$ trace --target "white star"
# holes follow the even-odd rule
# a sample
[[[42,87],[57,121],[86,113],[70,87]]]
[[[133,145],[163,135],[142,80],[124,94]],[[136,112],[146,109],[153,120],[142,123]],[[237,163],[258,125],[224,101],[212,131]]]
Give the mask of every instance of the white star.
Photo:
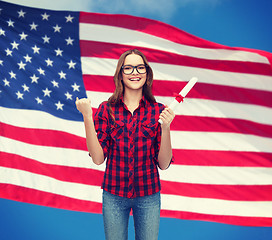
[[[41,67],[38,69],[37,70],[41,75],[45,75],[45,69],[44,71]]]
[[[12,51],[7,48],[5,51],[6,51],[6,56],[12,56]]]
[[[22,8],[19,12],[17,12],[19,15],[19,19],[21,17],[25,17],[24,14],[25,16],[26,12],[23,12]]]
[[[54,32],[60,32],[60,31],[62,27],[58,26],[58,23],[57,25],[52,28],[54,28]]]
[[[36,53],[41,54],[39,53],[40,47],[39,49],[36,45],[33,47],[32,48],[35,54]]]
[[[4,79],[3,82],[4,82],[4,86],[9,86],[10,88],[10,82],[6,79]]]
[[[63,110],[64,103],[63,105],[59,100],[58,103],[55,103],[56,107],[57,105],[57,110]]]
[[[47,88],[45,90],[41,90],[44,92],[44,97],[48,96],[49,97],[50,97],[50,93],[53,92]]]
[[[3,60],[0,60],[0,65],[3,66]]]
[[[76,63],[71,60],[69,61],[71,62],[66,63],[69,65],[69,69],[73,68],[74,70],[75,68]]]
[[[71,39],[70,37],[67,39],[65,39],[67,43],[67,45],[73,45],[73,43],[74,39]]]
[[[53,61],[48,58],[48,59],[44,61],[47,63],[47,66],[52,66],[53,68]]]
[[[42,18],[42,20],[47,20],[48,22],[48,18],[51,16],[49,15],[45,12],[44,14],[41,14]]]
[[[38,84],[38,81],[39,77],[36,77],[34,73],[33,76],[29,77],[32,79],[31,83],[35,83],[34,82]]]
[[[14,71],[9,72],[11,80],[12,78],[16,79],[16,74],[14,73],[13,72]]]
[[[25,84],[23,85],[22,86],[24,90],[25,91],[29,92],[29,87]]]
[[[60,56],[58,55],[62,56],[62,54],[63,50],[62,50],[58,48],[58,49],[55,50],[56,54],[56,56]]]
[[[78,85],[75,83],[72,85],[71,85],[73,89],[73,91],[78,91],[79,93],[79,89],[80,85]]]
[[[19,67],[19,69],[21,69],[25,70],[25,66],[26,64],[21,61],[22,62],[18,63]]]
[[[37,102],[37,104],[41,104],[42,106],[43,102],[42,104],[43,100],[38,97],[35,98],[35,99]]]
[[[9,21],[7,21],[9,27],[12,26],[10,27],[14,27],[14,23],[10,18]]]
[[[42,39],[44,40],[44,43],[49,43],[50,38],[49,37],[48,38],[46,34]]]
[[[68,92],[66,92],[65,95],[67,99],[68,101],[68,99],[72,100],[72,94],[71,94]]]
[[[69,15],[64,18],[66,18],[66,22],[71,22],[72,24],[72,22],[74,18],[75,17],[73,17],[70,15]]]
[[[17,98],[18,99],[23,99],[23,95],[25,95],[19,91],[16,92]]]
[[[63,79],[61,78],[66,79],[66,73],[65,73],[62,71],[58,73],[60,75],[60,79]]]
[[[5,32],[1,27],[0,32],[0,36],[3,35],[5,36]]]
[[[31,57],[27,54],[28,55],[24,56],[26,62],[30,62],[31,64],[31,61],[32,57]]]
[[[22,38],[19,40],[26,40],[26,38],[28,35],[23,32],[20,34],[18,35]]]
[[[59,88],[59,83],[54,80],[50,82],[54,85],[52,86]]]
[[[32,24],[29,24],[31,28],[30,30],[34,30],[37,31],[37,29],[38,25],[33,22]]]
[[[14,41],[15,42],[11,43],[12,47],[12,49],[16,48],[18,51],[18,48],[19,44]]]

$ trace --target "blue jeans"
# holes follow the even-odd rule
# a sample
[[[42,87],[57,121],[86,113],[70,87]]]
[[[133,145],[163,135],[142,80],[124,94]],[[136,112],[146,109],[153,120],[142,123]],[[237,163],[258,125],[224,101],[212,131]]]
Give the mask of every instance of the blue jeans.
[[[132,208],[133,214],[134,223],[135,231],[135,240],[156,240],[158,239],[160,216],[160,206],[161,208],[160,192],[148,196],[133,198],[126,198],[114,195],[108,192],[103,191],[103,217],[105,234],[106,240],[128,240],[128,229],[129,215]]]

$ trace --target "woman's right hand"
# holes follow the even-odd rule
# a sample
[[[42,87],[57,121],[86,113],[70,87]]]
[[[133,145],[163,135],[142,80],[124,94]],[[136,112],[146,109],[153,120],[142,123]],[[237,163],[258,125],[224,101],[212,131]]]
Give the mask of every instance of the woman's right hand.
[[[92,112],[91,103],[89,99],[88,98],[84,98],[80,99],[77,96],[75,103],[78,110],[78,111],[82,113],[83,117],[92,117]]]

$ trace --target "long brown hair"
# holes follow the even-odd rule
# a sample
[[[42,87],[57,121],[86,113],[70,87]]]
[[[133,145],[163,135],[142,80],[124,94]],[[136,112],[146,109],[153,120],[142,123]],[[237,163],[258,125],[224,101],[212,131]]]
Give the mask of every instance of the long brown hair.
[[[110,114],[110,115],[115,123],[115,118],[112,110],[112,106],[119,102],[124,92],[124,85],[122,79],[122,67],[124,63],[126,57],[131,54],[136,54],[142,57],[144,63],[147,67],[147,72],[146,81],[143,87],[143,94],[146,99],[150,102],[152,103],[156,102],[155,98],[152,93],[153,76],[153,72],[144,54],[138,50],[137,49],[133,49],[125,52],[121,55],[118,61],[116,69],[114,76],[115,90],[112,96],[108,99]]]

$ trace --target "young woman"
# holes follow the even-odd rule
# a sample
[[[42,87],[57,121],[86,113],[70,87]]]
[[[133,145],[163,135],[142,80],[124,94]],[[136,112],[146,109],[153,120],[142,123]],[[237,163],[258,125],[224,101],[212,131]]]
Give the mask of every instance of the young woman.
[[[134,221],[136,239],[145,240],[158,239],[160,212],[160,183],[158,169],[167,169],[171,162],[172,156],[172,150],[170,138],[170,125],[174,117],[173,111],[166,106],[156,102],[151,90],[153,79],[153,72],[147,61],[146,57],[139,51],[135,49],[124,52],[119,59],[114,77],[116,89],[111,97],[100,105],[93,119],[90,99],[76,99],[76,107],[83,115],[85,127],[87,147],[94,163],[100,165],[107,158],[103,184],[103,217],[106,240],[126,240],[128,236],[128,223],[130,211],[132,210]],[[158,122],[159,118],[164,122],[161,126]]]

